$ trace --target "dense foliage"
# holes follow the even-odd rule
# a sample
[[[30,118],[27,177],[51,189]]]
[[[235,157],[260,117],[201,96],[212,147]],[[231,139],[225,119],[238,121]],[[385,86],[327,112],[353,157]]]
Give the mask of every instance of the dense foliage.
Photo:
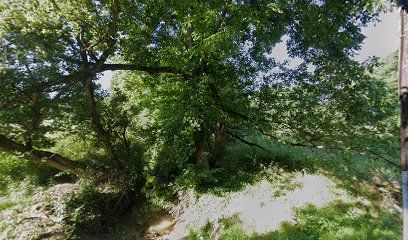
[[[66,133],[84,136],[104,149],[106,157],[118,168],[126,168],[130,159],[134,159],[136,135],[126,133],[128,128],[135,128],[135,120],[141,110],[149,121],[144,125],[151,128],[150,138],[158,148],[159,156],[163,151],[180,159],[190,158],[193,148],[199,167],[209,168],[209,154],[215,164],[222,158],[227,135],[243,141],[242,133],[247,129],[252,128],[272,137],[297,142],[330,142],[341,146],[344,138],[383,118],[382,82],[371,82],[367,74],[372,64],[361,64],[352,59],[355,51],[359,49],[363,38],[360,28],[376,18],[378,4],[372,1],[345,2],[337,1],[314,2],[310,1],[234,1],[186,4],[178,1],[154,2],[89,1],[69,2],[41,1],[25,2],[3,1],[2,6],[2,86],[1,118],[2,124],[2,150],[18,154],[26,152],[27,158],[38,161],[42,160],[62,170],[79,166],[65,157],[34,149],[52,147],[57,138]],[[132,74],[120,75],[122,88],[118,87],[108,96],[94,84],[105,70],[133,70]],[[290,56],[303,59],[297,67],[289,68],[287,64],[276,61],[272,51],[284,36],[288,36],[287,49]]]

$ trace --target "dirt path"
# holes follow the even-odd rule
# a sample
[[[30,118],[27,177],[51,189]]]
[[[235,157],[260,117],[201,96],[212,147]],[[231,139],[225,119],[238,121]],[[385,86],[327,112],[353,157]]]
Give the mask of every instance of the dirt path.
[[[294,209],[311,204],[320,207],[337,200],[348,201],[353,200],[343,190],[336,188],[335,183],[323,175],[298,174],[295,180],[294,184],[299,184],[299,187],[292,191],[288,191],[277,196],[278,189],[266,180],[263,180],[253,185],[249,185],[241,191],[228,194],[222,197],[209,194],[205,194],[198,197],[191,191],[187,192],[180,198],[180,202],[171,211],[173,218],[167,216],[160,219],[148,229],[148,238],[153,239],[180,240],[189,235],[190,229],[197,230],[205,226],[209,223],[213,226],[215,233],[220,226],[220,219],[235,217],[242,223],[244,230],[247,234],[262,234],[279,229],[282,222],[294,222]]]

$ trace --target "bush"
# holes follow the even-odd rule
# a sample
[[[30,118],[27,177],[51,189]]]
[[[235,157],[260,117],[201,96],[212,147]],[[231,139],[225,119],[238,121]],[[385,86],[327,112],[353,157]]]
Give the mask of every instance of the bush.
[[[116,199],[117,201],[115,194],[102,193],[100,187],[93,183],[88,181],[81,180],[77,185],[75,192],[65,200],[65,211],[68,216],[69,220],[72,224],[70,229],[73,234],[78,234],[84,232],[95,232],[105,230],[103,226],[111,226],[112,222],[115,223],[116,208],[113,207]]]
[[[112,230],[115,225],[124,214],[128,213],[133,204],[138,201],[144,201],[144,199],[140,193],[140,186],[133,184],[133,180],[124,176],[113,175],[109,177],[105,176],[108,179],[115,179],[115,182],[101,181],[98,176],[95,177],[98,181],[82,179],[77,182],[77,186],[73,194],[66,198],[64,202],[66,215],[69,220],[71,228],[70,231],[72,235],[76,235],[97,232],[108,232]],[[106,226],[112,227],[112,229],[108,228]]]

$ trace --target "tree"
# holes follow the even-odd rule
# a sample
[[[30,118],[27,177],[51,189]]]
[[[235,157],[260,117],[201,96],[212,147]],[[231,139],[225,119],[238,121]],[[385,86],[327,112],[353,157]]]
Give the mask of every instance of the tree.
[[[244,135],[247,129],[255,129],[263,134],[282,140],[289,138],[298,141],[316,142],[344,136],[339,130],[348,125],[361,126],[375,116],[374,105],[363,99],[373,95],[376,88],[368,83],[367,66],[352,60],[354,52],[359,49],[363,38],[361,27],[374,20],[378,14],[377,1],[308,1],[304,0],[282,1],[216,1],[194,2],[150,0],[138,1],[125,0],[60,2],[43,0],[24,2],[10,0],[0,3],[1,16],[0,29],[2,52],[1,71],[0,120],[1,150],[32,160],[39,160],[62,170],[76,168],[77,163],[54,153],[38,150],[51,147],[58,133],[75,129],[94,135],[109,161],[119,169],[125,169],[130,150],[126,135],[127,126],[135,116],[118,107],[122,97],[108,99],[95,83],[104,71],[128,70],[133,72],[122,78],[130,88],[141,92],[128,91],[126,98],[133,99],[137,96],[152,118],[151,139],[164,150],[171,150],[186,159],[194,155],[198,168],[206,169],[222,160],[228,136],[254,146]],[[301,58],[303,63],[293,69],[275,59],[272,50],[286,35],[289,56]],[[108,106],[117,106],[119,113]],[[117,96],[122,96],[120,88]],[[64,166],[59,165],[63,158]]]
[[[247,144],[257,146],[244,138],[246,130],[255,129],[265,135],[281,140],[293,140],[311,145],[317,142],[329,142],[333,145],[341,144],[357,128],[381,118],[375,108],[380,102],[370,100],[381,86],[371,84],[368,69],[372,67],[370,63],[360,64],[352,59],[354,52],[358,50],[364,37],[360,31],[361,27],[375,19],[374,2],[370,1],[347,2],[325,1],[318,3],[307,1],[286,1],[270,2],[266,1],[208,2],[200,4],[187,4],[176,1],[167,1],[145,9],[146,17],[155,21],[147,31],[155,33],[137,55],[130,54],[134,49],[132,43],[140,43],[139,33],[125,39],[130,43],[124,44],[123,57],[128,61],[135,61],[134,56],[145,56],[144,61],[154,62],[158,59],[166,65],[182,70],[183,74],[170,76],[154,76],[143,74],[132,74],[125,80],[134,92],[141,92],[142,106],[149,109],[151,120],[151,132],[155,133],[152,139],[159,140],[165,157],[189,161],[192,151],[198,168],[207,169],[222,159],[227,135]],[[273,49],[285,35],[288,39],[289,56],[301,58],[303,62],[293,70],[273,57]],[[178,155],[171,151],[172,147],[180,150]]]
[[[2,1],[0,8],[2,15],[0,29],[2,50],[3,50],[0,73],[2,79],[1,88],[1,145],[1,150],[32,160],[40,161],[62,170],[77,168],[80,164],[53,153],[43,151],[36,149],[51,146],[50,137],[45,136],[60,131],[58,122],[63,121],[67,113],[76,113],[79,122],[90,120],[89,125],[97,136],[105,150],[107,157],[120,166],[122,161],[116,151],[110,131],[103,123],[98,105],[101,94],[96,91],[94,81],[99,77],[101,72],[108,70],[128,70],[145,71],[150,73],[175,72],[174,69],[163,67],[142,66],[127,64],[107,63],[108,58],[113,56],[117,48],[117,40],[119,36],[122,11],[122,3],[118,1],[107,1],[101,2],[89,1],[63,2],[57,3],[53,1],[35,1],[22,3],[18,1]],[[79,99],[86,99],[80,105],[85,104],[87,109],[74,103]],[[65,128],[76,123],[65,122]],[[88,112],[86,117],[81,114],[84,110]],[[65,162],[62,167],[61,161]]]
[[[404,239],[408,239],[408,201],[407,196],[408,186],[408,158],[407,154],[408,150],[408,143],[407,145],[408,133],[407,131],[408,127],[408,90],[407,92],[408,84],[408,71],[407,67],[408,55],[408,47],[405,35],[408,31],[408,3],[405,1],[398,1],[398,5],[400,9],[400,16],[401,36],[399,58],[399,67],[398,71],[399,75],[399,84],[398,89],[401,109],[400,128],[401,157],[402,182],[403,202],[403,215],[404,227],[403,233]]]

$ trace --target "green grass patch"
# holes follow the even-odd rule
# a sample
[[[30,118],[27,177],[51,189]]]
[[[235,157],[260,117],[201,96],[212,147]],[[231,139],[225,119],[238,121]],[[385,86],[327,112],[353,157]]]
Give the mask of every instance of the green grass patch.
[[[396,215],[385,210],[353,203],[336,202],[328,205],[322,208],[317,208],[311,205],[301,209],[297,209],[295,215],[295,224],[286,222],[282,224],[279,230],[273,231],[263,235],[256,235],[248,236],[245,232],[239,220],[233,222],[229,221],[225,222],[221,221],[220,229],[215,229],[210,225],[196,231],[192,231],[187,239],[194,240],[202,239],[211,240],[215,234],[220,235],[219,240],[322,240],[369,240],[373,239],[390,240],[394,240],[401,239],[402,225],[401,221]]]
[[[10,208],[16,205],[16,203],[11,201],[9,201],[6,199],[0,199],[0,211],[2,211]]]

